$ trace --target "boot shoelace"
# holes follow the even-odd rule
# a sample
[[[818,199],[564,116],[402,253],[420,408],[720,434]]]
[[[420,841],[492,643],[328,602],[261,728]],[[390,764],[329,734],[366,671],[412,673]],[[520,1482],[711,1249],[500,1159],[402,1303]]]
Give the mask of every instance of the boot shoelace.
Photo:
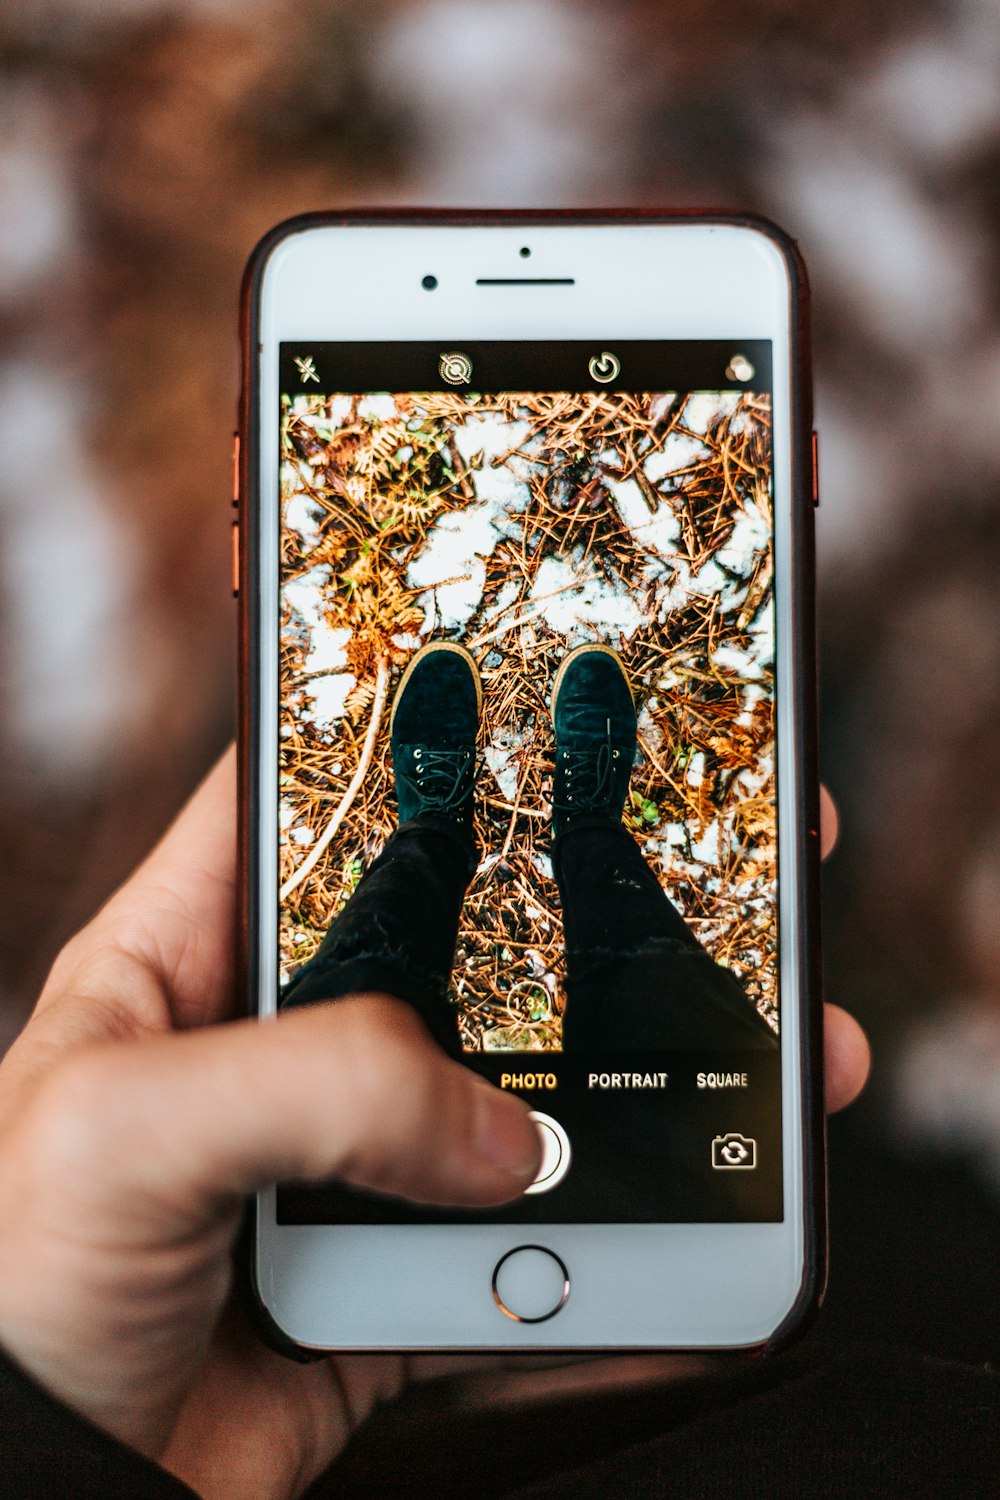
[[[468,794],[468,779],[473,757],[472,750],[441,750],[418,744],[412,749],[413,769],[403,773],[401,779],[420,796],[427,810],[451,814],[458,810]]]
[[[563,750],[558,752],[559,762],[564,775],[565,797],[559,800],[553,799],[553,807],[560,811],[590,811],[605,803],[611,790],[617,761],[621,759],[621,750],[613,745],[609,718],[605,738],[597,750]]]

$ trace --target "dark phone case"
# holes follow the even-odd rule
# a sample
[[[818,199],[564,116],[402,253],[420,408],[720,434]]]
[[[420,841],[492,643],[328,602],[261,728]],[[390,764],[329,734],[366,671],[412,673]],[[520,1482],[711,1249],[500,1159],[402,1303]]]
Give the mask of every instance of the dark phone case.
[[[256,881],[259,809],[257,803],[260,596],[258,570],[258,315],[262,274],[270,253],[284,238],[315,227],[388,224],[484,225],[552,223],[570,224],[699,222],[752,228],[766,235],[779,249],[788,267],[792,298],[792,543],[794,646],[798,687],[796,720],[802,780],[797,790],[796,811],[804,841],[795,903],[800,934],[800,991],[805,998],[801,1020],[803,1099],[800,1126],[804,1142],[805,1255],[801,1288],[793,1308],[767,1342],[741,1354],[752,1357],[781,1350],[801,1335],[815,1316],[825,1291],[827,1268],[826,1151],[819,887],[820,847],[815,624],[814,461],[812,430],[812,380],[808,282],[804,264],[794,241],[770,221],[753,216],[709,211],[607,210],[366,210],[308,213],[280,223],[259,241],[247,262],[241,290],[242,385],[239,406],[239,771],[239,969],[251,1014],[256,1009],[260,925]],[[299,1361],[323,1357],[292,1342],[272,1319],[259,1293],[254,1245],[255,1205],[249,1206],[240,1255],[240,1279],[253,1318],[263,1338],[278,1351]]]

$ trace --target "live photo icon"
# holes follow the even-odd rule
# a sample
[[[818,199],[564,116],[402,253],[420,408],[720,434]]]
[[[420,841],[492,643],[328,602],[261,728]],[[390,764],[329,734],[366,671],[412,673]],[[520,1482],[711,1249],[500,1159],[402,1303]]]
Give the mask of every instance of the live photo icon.
[[[712,1144],[712,1165],[715,1170],[752,1169],[756,1167],[756,1141],[735,1132],[713,1138]]]

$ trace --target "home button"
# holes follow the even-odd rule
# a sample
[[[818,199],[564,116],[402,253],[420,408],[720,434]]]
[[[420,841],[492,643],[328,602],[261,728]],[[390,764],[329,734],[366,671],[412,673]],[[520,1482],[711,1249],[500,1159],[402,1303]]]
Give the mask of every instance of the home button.
[[[519,1323],[540,1323],[552,1317],[563,1307],[570,1293],[570,1279],[567,1267],[557,1254],[539,1245],[524,1245],[508,1251],[497,1263],[492,1276],[492,1293],[497,1306],[504,1315]]]

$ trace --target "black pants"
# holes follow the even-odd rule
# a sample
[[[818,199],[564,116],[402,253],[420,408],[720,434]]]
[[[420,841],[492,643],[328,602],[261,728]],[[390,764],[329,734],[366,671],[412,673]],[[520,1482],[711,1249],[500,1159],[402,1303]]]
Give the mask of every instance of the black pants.
[[[665,894],[625,826],[597,817],[579,820],[553,846],[553,867],[562,903],[566,948],[566,1009],[563,1021],[563,1050],[776,1047],[776,1038],[748,1001],[735,976],[709,958]],[[415,1006],[440,1044],[454,1057],[461,1053],[455,1013],[446,997],[464,894],[477,863],[474,850],[450,820],[426,813],[401,826],[360,881],[351,898],[333,922],[315,956],[292,977],[282,994],[282,1006],[305,1004],[362,991],[388,992]]]

